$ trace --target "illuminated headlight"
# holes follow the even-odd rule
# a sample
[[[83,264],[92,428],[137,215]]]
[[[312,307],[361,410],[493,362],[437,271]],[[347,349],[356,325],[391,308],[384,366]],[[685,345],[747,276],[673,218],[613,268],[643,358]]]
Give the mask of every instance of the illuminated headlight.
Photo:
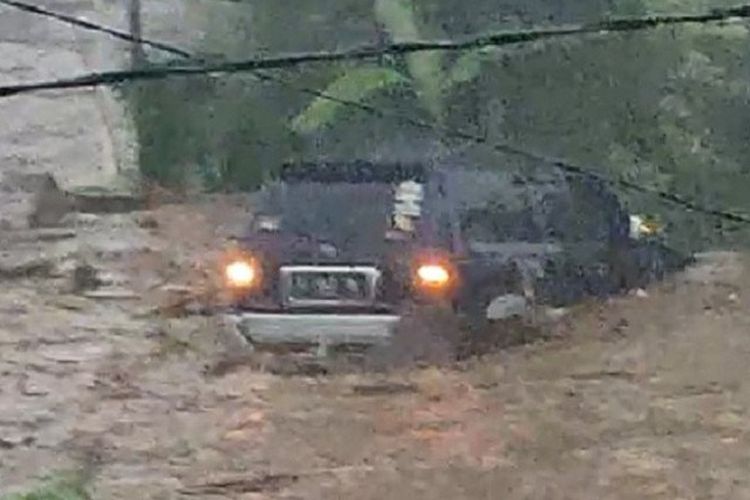
[[[248,288],[254,285],[257,277],[255,269],[251,263],[239,260],[228,264],[225,269],[225,277],[228,285],[233,288]]]
[[[442,288],[448,285],[451,277],[449,271],[444,266],[437,264],[426,264],[421,266],[417,270],[417,277],[421,285],[430,288]]]

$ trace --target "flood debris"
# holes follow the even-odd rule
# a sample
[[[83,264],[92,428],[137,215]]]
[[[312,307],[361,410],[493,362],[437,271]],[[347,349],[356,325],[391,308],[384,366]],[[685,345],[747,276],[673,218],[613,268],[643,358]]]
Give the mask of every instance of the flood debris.
[[[38,228],[36,229],[22,229],[10,230],[0,234],[0,240],[6,244],[12,243],[15,244],[22,243],[45,242],[53,242],[75,238],[77,235],[76,231],[70,228]]]
[[[298,475],[283,473],[267,473],[253,476],[252,474],[240,476],[228,477],[212,480],[184,487],[179,490],[180,494],[201,496],[208,495],[220,495],[254,493],[274,493],[292,485],[300,479]]]
[[[121,300],[134,301],[140,299],[140,296],[131,290],[120,288],[111,288],[109,289],[103,289],[91,290],[83,292],[83,296],[90,299],[107,300],[112,300],[116,301]]]
[[[32,445],[37,440],[32,436],[24,434],[7,434],[9,435],[0,436],[0,449],[4,449],[8,450],[19,447],[27,447]]]
[[[102,283],[100,278],[98,269],[87,263],[80,263],[75,266],[72,275],[72,289],[74,293],[81,293],[98,288]]]
[[[352,394],[360,396],[378,396],[411,393],[415,393],[419,391],[416,385],[407,383],[391,382],[380,382],[382,383],[366,384],[359,384],[352,386]]]
[[[66,194],[72,201],[73,210],[83,213],[96,214],[108,214],[129,213],[143,210],[147,208],[147,198],[137,193],[119,192],[96,188],[98,189],[81,189],[66,193]]]
[[[51,259],[43,255],[37,255],[26,252],[10,251],[0,251],[0,279],[5,280],[26,279],[36,277],[47,277],[51,275],[54,269],[54,265]]]
[[[33,186],[34,196],[33,210],[28,217],[28,223],[31,228],[51,227],[58,226],[67,214],[75,210],[75,202],[73,198],[62,190],[52,175],[46,173],[29,179],[29,185]]]

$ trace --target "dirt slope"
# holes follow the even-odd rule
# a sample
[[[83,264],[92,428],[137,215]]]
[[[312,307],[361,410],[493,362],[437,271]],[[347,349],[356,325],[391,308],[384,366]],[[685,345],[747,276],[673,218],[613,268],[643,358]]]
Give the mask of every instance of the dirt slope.
[[[428,369],[380,376],[360,374],[318,378],[282,378],[242,364],[220,372],[211,369],[231,350],[217,320],[209,318],[168,319],[152,314],[153,302],[132,274],[122,287],[138,290],[138,297],[89,298],[65,292],[66,280],[49,271],[27,279],[6,277],[0,290],[0,494],[28,487],[37,475],[81,467],[91,472],[88,487],[94,499],[233,498],[366,499],[473,498],[607,499],[750,498],[748,418],[750,391],[744,362],[750,350],[747,261],[734,253],[709,254],[685,274],[644,294],[579,307],[558,329],[557,341],[506,351],[455,369]],[[149,255],[155,263],[178,259],[171,251],[181,246],[180,234],[120,219],[87,233],[79,223],[74,242],[44,243],[47,256],[54,255],[51,245],[67,248],[68,256],[84,252],[98,262],[133,263],[124,257]],[[175,213],[153,213],[158,222]],[[128,241],[131,249],[114,246],[114,242]],[[140,253],[131,247],[140,245],[150,250]]]

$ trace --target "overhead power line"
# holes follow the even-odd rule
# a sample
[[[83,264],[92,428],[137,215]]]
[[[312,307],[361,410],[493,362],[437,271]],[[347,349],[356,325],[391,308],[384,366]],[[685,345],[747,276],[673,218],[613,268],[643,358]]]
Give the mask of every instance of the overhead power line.
[[[129,33],[73,16],[49,10],[43,7],[16,0],[0,0],[0,4],[30,13],[47,17],[75,26],[89,30],[104,33],[115,38],[131,43],[136,43],[186,58],[192,58],[190,53],[168,44],[136,37]]]
[[[272,81],[297,91],[357,109],[382,118],[390,117],[415,127],[440,133],[445,136],[486,146],[501,153],[514,155],[529,160],[558,168],[568,173],[617,186],[621,188],[654,196],[677,206],[736,223],[750,224],[750,217],[745,215],[705,206],[678,194],[643,185],[623,179],[614,179],[592,170],[561,160],[534,153],[505,143],[490,142],[486,137],[462,130],[436,124],[400,113],[385,110],[366,104],[336,97],[321,91],[289,83],[281,78],[264,71],[258,71],[251,74],[262,80]],[[166,43],[133,36],[126,32],[63,14],[58,13],[16,0],[0,0],[0,4],[11,6],[27,12],[48,17],[86,29],[107,34],[130,43],[136,43],[169,53],[190,61],[200,62],[205,60],[182,48]]]
[[[81,88],[103,85],[108,85],[138,80],[158,80],[176,76],[203,75],[207,74],[253,72],[266,69],[287,68],[312,63],[369,60],[388,55],[402,55],[428,51],[463,51],[488,47],[496,47],[578,35],[639,31],[659,27],[695,23],[710,23],[750,17],[750,3],[730,8],[716,9],[700,14],[656,15],[641,17],[607,19],[591,23],[566,26],[513,31],[501,31],[454,40],[416,41],[397,42],[380,46],[367,46],[335,51],[317,51],[206,64],[155,67],[139,69],[91,73],[72,78],[10,85],[0,87],[0,97],[43,90]],[[40,14],[44,10],[16,0],[1,0],[1,4],[27,10],[36,9]],[[82,23],[90,23],[83,21],[76,24],[83,27]]]

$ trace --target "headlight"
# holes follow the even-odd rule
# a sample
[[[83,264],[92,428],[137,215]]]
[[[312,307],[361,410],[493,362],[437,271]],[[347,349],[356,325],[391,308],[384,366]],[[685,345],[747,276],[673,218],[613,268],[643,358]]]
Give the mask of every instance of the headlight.
[[[416,274],[420,285],[430,288],[443,288],[449,284],[451,277],[449,270],[445,267],[439,264],[423,264],[417,270]]]
[[[256,270],[252,263],[242,260],[238,260],[227,265],[225,269],[225,277],[228,285],[233,288],[249,288],[255,284],[257,277]]]

